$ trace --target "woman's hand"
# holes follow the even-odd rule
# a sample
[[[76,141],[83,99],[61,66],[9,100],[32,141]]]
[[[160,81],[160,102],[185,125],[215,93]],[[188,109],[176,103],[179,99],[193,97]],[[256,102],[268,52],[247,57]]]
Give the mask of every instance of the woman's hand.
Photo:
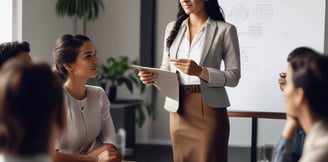
[[[293,138],[294,138],[296,134],[298,129],[300,126],[299,122],[293,117],[287,115],[287,119],[285,125],[283,129],[282,136],[285,138],[289,140],[293,140]]]
[[[284,90],[286,83],[286,74],[287,73],[283,72],[279,74],[279,78],[280,77],[278,80],[279,86],[281,90],[281,91],[285,91]]]
[[[98,158],[97,162],[121,162],[122,159],[122,155],[121,154],[113,144],[102,144],[102,145],[89,152],[85,155],[90,156],[96,157],[97,160]]]
[[[157,75],[155,73],[145,70],[140,70],[138,74],[138,77],[139,75],[141,81],[145,84],[148,85],[153,85],[154,83],[155,78],[156,80]]]
[[[120,152],[115,149],[110,149],[112,150],[106,150],[102,152],[98,155],[98,161],[96,162],[120,162],[122,161],[122,157]]]
[[[169,61],[174,63],[174,64],[176,67],[177,68],[184,73],[190,75],[196,76],[200,76],[202,71],[202,67],[201,67],[194,61],[190,59],[170,59]]]

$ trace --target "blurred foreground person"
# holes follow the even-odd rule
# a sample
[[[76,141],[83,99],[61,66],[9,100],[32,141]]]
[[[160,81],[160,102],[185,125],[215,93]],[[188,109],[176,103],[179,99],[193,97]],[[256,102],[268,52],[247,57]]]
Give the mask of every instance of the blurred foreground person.
[[[51,162],[51,155],[54,145],[54,140],[63,132],[66,123],[63,99],[63,90],[60,82],[56,74],[54,74],[49,66],[45,64],[34,64],[25,60],[13,59],[4,64],[0,72],[0,147],[1,151],[0,158],[0,162]]]

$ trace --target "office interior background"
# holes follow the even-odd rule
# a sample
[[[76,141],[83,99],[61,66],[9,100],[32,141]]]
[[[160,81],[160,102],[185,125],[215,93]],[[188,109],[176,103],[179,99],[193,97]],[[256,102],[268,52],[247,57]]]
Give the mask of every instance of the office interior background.
[[[116,57],[127,56],[132,60],[137,59],[141,60],[140,55],[140,42],[145,33],[141,33],[141,11],[142,3],[146,3],[151,0],[103,0],[104,8],[100,13],[99,17],[94,21],[88,21],[86,27],[86,35],[90,37],[96,47],[98,56],[101,61],[105,60],[110,56]],[[6,14],[2,13],[1,18],[6,19],[12,11],[12,20],[11,34],[8,39],[3,37],[0,39],[21,40],[30,42],[32,58],[36,61],[44,61],[53,64],[52,52],[53,46],[57,38],[63,34],[68,33],[82,33],[82,21],[74,22],[72,18],[64,17],[59,17],[55,12],[55,0],[12,0],[12,8],[13,10]],[[156,92],[153,102],[156,106],[157,116],[155,122],[147,117],[146,123],[140,128],[136,128],[136,144],[170,145],[169,124],[169,113],[163,109],[164,100],[164,96]],[[159,67],[161,63],[165,28],[167,23],[175,19],[177,11],[177,0],[154,0],[154,16],[153,47],[154,66]],[[251,119],[234,117],[230,119],[230,135],[229,146],[234,147],[249,148],[251,145]],[[270,119],[259,119],[258,124],[258,145],[267,144],[274,145],[278,140],[284,124],[284,120]],[[119,87],[118,92],[118,98],[142,99],[151,100],[153,91],[149,87],[146,95],[141,97],[136,93],[131,95],[125,87]],[[7,10],[1,9],[3,13]],[[275,88],[279,88],[277,83]],[[296,3],[296,0],[291,0]]]

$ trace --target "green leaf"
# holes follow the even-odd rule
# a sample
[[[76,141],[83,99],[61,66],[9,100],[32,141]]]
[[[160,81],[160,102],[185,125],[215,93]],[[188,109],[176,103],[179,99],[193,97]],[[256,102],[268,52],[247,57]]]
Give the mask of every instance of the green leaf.
[[[101,80],[101,83],[105,83],[109,82],[112,86],[120,86],[125,85],[128,90],[129,90],[131,94],[135,88],[136,88],[140,89],[140,93],[144,93],[147,87],[147,86],[140,81],[138,74],[139,71],[129,66],[131,64],[137,64],[137,61],[135,60],[131,62],[129,61],[129,57],[125,56],[122,56],[118,58],[110,57],[106,59],[105,63],[99,65],[99,72],[97,76],[97,79]],[[156,110],[153,104],[149,103],[145,101],[141,100],[141,102],[137,109],[136,114],[136,124],[140,127],[143,125],[146,120],[146,117],[150,117],[154,121],[156,117]]]
[[[120,77],[122,78],[118,78],[117,83],[118,81],[118,85],[120,85],[125,84],[126,86],[130,92],[131,94],[133,91],[133,87],[132,82],[128,79],[124,77]]]
[[[57,14],[60,16],[64,17],[65,16],[71,17],[76,16],[80,18],[87,18],[87,20],[94,20],[98,17],[100,8],[103,10],[104,10],[104,5],[102,1],[100,0],[57,0],[55,9]]]
[[[142,109],[142,107],[137,107],[137,112],[136,121],[139,128],[142,126],[145,121],[145,114]]]

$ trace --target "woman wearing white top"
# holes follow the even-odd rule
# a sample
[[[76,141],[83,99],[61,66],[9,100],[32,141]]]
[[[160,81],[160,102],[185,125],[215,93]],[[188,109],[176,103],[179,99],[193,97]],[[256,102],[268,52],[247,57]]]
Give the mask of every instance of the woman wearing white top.
[[[89,38],[83,35],[72,35],[66,34],[59,38],[56,43],[54,50],[54,58],[57,72],[61,75],[64,81],[65,96],[67,111],[67,130],[62,138],[58,139],[56,144],[55,161],[62,162],[68,161],[72,162],[76,161],[87,162],[114,162],[121,161],[121,154],[116,150],[115,143],[115,131],[109,109],[109,101],[102,88],[93,86],[86,85],[87,79],[96,77],[97,73],[98,60],[95,49]]]
[[[240,77],[240,58],[238,40],[236,29],[233,25],[225,22],[219,5],[217,0],[180,0],[177,20],[168,24],[166,29],[162,68],[174,72],[179,71],[181,89],[180,90],[181,94],[178,112],[170,112],[170,128],[174,159],[175,162],[227,162],[227,153],[229,133],[229,122],[226,107],[230,106],[229,100],[224,86],[234,87],[238,84]],[[141,80],[146,84],[153,84],[157,75],[145,70],[141,70],[139,74]],[[165,108],[169,109],[177,105],[168,98],[165,103]],[[221,62],[224,62],[225,68],[221,69]]]

